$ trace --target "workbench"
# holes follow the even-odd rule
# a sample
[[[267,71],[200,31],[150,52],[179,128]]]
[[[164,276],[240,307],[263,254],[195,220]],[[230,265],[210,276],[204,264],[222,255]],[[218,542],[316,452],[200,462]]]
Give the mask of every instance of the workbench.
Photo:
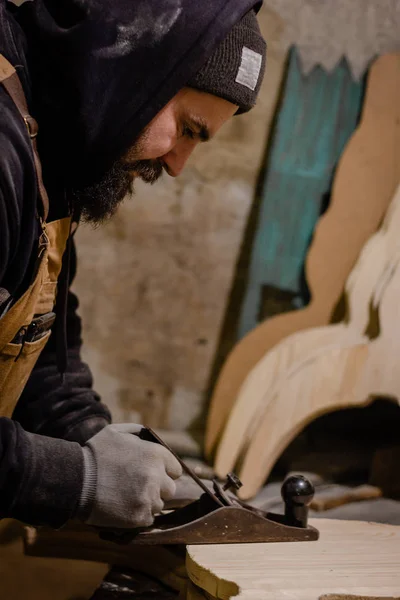
[[[125,567],[112,567],[103,581],[90,600],[167,600],[179,597],[178,593],[166,587],[159,582],[146,575],[138,573]],[[350,504],[329,510],[318,514],[314,511],[309,511],[312,517],[320,516],[324,518],[328,517],[342,519],[372,521],[400,525],[400,502],[384,498]],[[280,510],[280,506],[275,507]]]
[[[146,575],[124,568],[112,567],[100,586],[95,592],[90,600],[167,600],[178,598],[178,593],[167,588],[159,582]]]

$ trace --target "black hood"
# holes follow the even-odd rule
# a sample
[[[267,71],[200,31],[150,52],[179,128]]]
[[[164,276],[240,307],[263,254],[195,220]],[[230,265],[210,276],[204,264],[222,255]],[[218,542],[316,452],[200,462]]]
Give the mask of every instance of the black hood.
[[[28,40],[28,57],[33,89],[33,104],[42,132],[42,143],[45,160],[50,161],[60,176],[70,183],[92,183],[102,176],[115,160],[125,152],[143,129],[200,68],[239,19],[253,7],[260,8],[261,2],[253,0],[32,0],[22,5],[17,16]]]

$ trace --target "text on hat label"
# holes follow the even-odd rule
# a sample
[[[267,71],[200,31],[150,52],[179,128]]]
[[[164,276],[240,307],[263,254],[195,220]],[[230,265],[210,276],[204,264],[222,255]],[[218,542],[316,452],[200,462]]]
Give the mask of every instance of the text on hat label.
[[[244,46],[242,52],[241,64],[235,81],[240,84],[245,86],[254,91],[257,85],[262,65],[262,55]]]

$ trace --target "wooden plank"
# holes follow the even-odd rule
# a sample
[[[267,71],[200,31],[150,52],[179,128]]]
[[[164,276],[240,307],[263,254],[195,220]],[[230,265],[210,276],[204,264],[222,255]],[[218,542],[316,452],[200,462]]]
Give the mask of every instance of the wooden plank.
[[[188,546],[186,563],[188,575],[194,584],[219,600],[227,600],[234,597],[246,600],[318,600],[327,596],[350,596],[396,598],[400,597],[400,527],[362,522],[315,519],[311,523],[320,530],[320,539],[316,542],[253,544],[214,546]]]
[[[24,556],[21,536],[23,528],[22,524],[14,521],[3,519],[0,526],[0,599],[5,600],[87,600],[100,583],[108,571],[108,566],[100,563],[75,560],[55,560],[49,556],[45,558]]]
[[[387,597],[381,597],[383,596],[378,597],[353,595],[333,594],[329,594],[327,595],[321,596],[319,600],[388,600]],[[396,597],[389,600],[400,600],[400,598]]]
[[[370,70],[361,123],[343,153],[335,177],[330,205],[327,211],[318,223],[306,263],[306,275],[311,295],[311,301],[304,309],[271,318],[255,328],[236,345],[222,368],[210,405],[205,442],[205,449],[208,459],[212,457],[240,388],[250,371],[266,353],[283,339],[294,332],[327,324],[342,292],[347,278],[363,246],[377,228],[392,198],[400,177],[400,54],[390,54],[377,59]]]
[[[382,490],[376,486],[366,485],[362,485],[351,488],[352,487],[337,485],[339,486],[332,486],[326,490],[322,490],[319,494],[315,495],[310,505],[311,509],[318,512],[324,511],[339,507],[350,503],[370,500],[382,497]]]
[[[98,533],[92,528],[76,524],[72,524],[58,531],[46,527],[40,528],[26,527],[24,541],[25,555],[58,558],[66,558],[91,561],[129,568],[154,578],[163,584],[177,591],[185,589],[187,580],[184,555],[178,547],[156,546],[152,547],[118,544],[100,539]]]

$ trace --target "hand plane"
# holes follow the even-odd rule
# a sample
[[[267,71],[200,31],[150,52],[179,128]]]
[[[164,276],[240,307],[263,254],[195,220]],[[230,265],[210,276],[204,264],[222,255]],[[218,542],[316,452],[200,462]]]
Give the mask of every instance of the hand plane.
[[[101,530],[100,537],[120,543],[155,545],[183,544],[187,545],[204,544],[228,544],[239,543],[313,541],[319,538],[318,530],[307,524],[308,508],[314,494],[314,487],[304,476],[292,476],[285,480],[282,487],[282,495],[285,505],[285,514],[281,515],[265,512],[244,503],[228,492],[229,489],[239,489],[242,482],[233,474],[229,474],[226,483],[221,485],[214,479],[212,491],[177,455],[174,451],[149,428],[144,428],[138,436],[142,439],[163,445],[177,458],[183,469],[203,490],[203,494],[196,500],[181,508],[157,516],[152,526],[129,531]]]

